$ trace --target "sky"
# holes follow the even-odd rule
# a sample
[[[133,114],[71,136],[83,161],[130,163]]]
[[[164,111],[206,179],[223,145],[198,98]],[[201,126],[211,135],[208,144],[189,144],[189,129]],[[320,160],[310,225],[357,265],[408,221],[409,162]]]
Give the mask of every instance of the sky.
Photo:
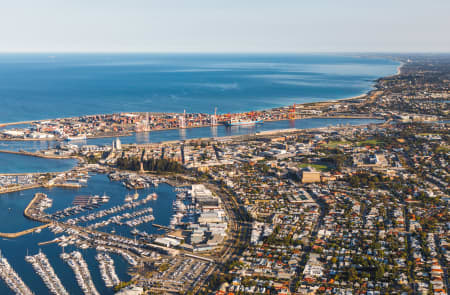
[[[12,0],[0,0],[0,52],[233,52],[288,52],[292,53],[311,52],[450,52],[450,0],[242,0]]]

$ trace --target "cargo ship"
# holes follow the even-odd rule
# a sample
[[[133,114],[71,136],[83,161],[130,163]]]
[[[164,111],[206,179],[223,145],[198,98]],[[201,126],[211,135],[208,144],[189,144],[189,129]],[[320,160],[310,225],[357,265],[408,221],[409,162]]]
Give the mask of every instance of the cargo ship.
[[[228,121],[223,122],[225,126],[235,126],[252,125],[261,124],[265,121],[261,120],[242,120],[232,119]]]
[[[68,136],[64,139],[67,141],[80,141],[85,140],[87,139],[86,135],[80,135],[76,136]]]

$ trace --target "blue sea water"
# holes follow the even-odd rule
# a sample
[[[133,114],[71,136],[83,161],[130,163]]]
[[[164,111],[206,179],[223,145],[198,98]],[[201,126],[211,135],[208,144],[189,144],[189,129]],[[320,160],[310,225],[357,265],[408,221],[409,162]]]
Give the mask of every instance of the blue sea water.
[[[198,112],[213,113],[216,106],[221,113],[256,110],[297,103],[349,97],[362,94],[371,89],[375,79],[395,73],[399,63],[389,60],[355,56],[333,55],[289,55],[199,54],[0,54],[0,122],[12,122],[92,114],[131,111],[170,112]]]
[[[0,173],[26,173],[49,172],[61,172],[69,170],[75,166],[77,162],[75,159],[51,159],[41,158],[23,155],[10,154],[4,153],[0,153]]]

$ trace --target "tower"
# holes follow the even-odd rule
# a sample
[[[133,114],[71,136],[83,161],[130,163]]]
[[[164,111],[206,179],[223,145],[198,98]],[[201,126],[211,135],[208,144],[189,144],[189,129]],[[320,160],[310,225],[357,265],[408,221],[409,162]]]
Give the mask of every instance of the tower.
[[[147,111],[146,116],[145,122],[146,124],[144,128],[144,131],[150,131],[150,121],[149,114]]]
[[[179,117],[179,127],[182,128],[186,128],[186,112],[185,109],[183,115]]]
[[[122,149],[121,144],[121,142],[119,138],[116,138],[116,139],[113,145],[113,149],[115,146],[115,150],[120,150]]]
[[[294,105],[291,107],[290,106],[289,113],[289,119],[295,119],[296,115],[296,104],[292,104]]]
[[[216,106],[214,113],[215,114],[211,116],[211,124],[212,126],[216,126],[217,124],[217,108]]]

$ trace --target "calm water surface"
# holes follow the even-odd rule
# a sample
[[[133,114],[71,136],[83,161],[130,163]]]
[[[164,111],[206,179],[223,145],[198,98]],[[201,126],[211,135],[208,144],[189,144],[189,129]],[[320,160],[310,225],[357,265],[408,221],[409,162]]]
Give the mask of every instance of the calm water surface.
[[[26,173],[49,172],[61,172],[69,170],[77,164],[77,160],[73,159],[51,159],[35,157],[23,155],[9,154],[0,152],[0,173]]]
[[[339,55],[271,55],[255,54],[251,55],[235,54],[158,54],[0,54],[0,122],[12,122],[105,113],[132,111],[167,112],[198,112],[213,113],[215,106],[222,113],[264,109],[298,103],[349,97],[362,94],[370,90],[376,78],[394,74],[399,64],[391,60]]]

